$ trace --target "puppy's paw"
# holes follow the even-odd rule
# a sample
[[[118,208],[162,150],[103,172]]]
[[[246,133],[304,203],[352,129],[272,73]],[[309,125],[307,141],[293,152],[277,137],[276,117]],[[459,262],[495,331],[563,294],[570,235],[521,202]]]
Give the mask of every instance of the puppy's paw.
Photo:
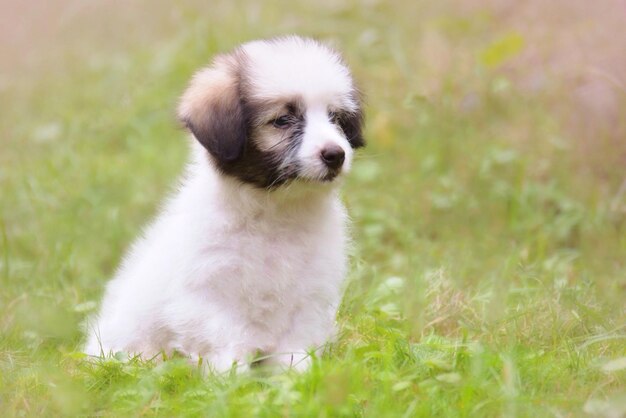
[[[230,353],[217,353],[206,357],[208,358],[203,359],[201,364],[202,374],[205,376],[209,374],[224,374],[232,372],[239,374],[247,373],[250,369],[249,363],[238,359],[238,357],[233,355]]]

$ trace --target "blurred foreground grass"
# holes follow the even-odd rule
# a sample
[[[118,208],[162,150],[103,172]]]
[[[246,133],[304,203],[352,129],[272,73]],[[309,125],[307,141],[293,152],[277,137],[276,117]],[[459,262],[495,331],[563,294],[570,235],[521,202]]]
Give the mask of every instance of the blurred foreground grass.
[[[547,68],[540,71],[532,58],[543,52],[532,31],[511,27],[497,9],[440,2],[433,6],[417,2],[316,2],[316,6],[278,2],[271,5],[229,3],[207,6],[189,1],[172,10],[164,3],[115,4],[96,2],[82,8],[53,1],[49,13],[64,24],[50,34],[43,26],[31,28],[39,43],[23,51],[23,62],[5,52],[0,83],[0,282],[0,406],[3,416],[118,415],[338,416],[623,416],[626,412],[626,177],[624,85],[618,80],[610,110],[617,118],[597,122],[585,107],[567,107],[578,78]],[[250,39],[294,32],[334,42],[344,51],[368,99],[368,147],[359,157],[343,192],[354,221],[353,261],[346,296],[339,317],[342,336],[306,374],[211,376],[204,379],[181,358],[154,365],[120,355],[93,365],[79,355],[81,321],[95,309],[104,285],[126,248],[172,185],[186,158],[186,142],[172,115],[177,97],[191,74],[214,54]],[[568,28],[547,26],[554,40]]]

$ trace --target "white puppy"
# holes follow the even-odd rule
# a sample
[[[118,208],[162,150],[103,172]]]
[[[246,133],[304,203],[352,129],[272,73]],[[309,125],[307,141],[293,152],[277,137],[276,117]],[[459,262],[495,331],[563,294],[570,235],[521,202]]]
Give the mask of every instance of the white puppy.
[[[336,178],[349,170],[354,149],[363,146],[360,100],[347,67],[337,53],[316,41],[293,36],[247,43],[228,54],[217,56],[211,66],[196,73],[180,102],[179,117],[194,135],[191,161],[178,191],[169,199],[160,214],[131,249],[112,281],[108,284],[99,315],[91,320],[85,352],[94,356],[119,351],[139,353],[145,357],[176,351],[195,359],[202,358],[207,366],[221,372],[236,364],[245,367],[254,356],[263,356],[266,362],[301,369],[307,367],[311,350],[319,350],[332,336],[346,268],[347,214],[337,195]]]

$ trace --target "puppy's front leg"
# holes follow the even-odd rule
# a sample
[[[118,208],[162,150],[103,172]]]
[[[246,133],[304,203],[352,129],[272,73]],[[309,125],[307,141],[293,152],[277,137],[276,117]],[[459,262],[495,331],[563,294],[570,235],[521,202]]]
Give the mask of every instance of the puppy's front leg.
[[[313,355],[320,355],[323,351],[326,343],[333,339],[335,332],[335,309],[330,309],[321,311],[312,309],[298,311],[293,318],[293,324],[290,330],[282,337],[273,354],[268,359],[266,363],[285,369],[293,369],[300,372],[305,371],[310,367]]]

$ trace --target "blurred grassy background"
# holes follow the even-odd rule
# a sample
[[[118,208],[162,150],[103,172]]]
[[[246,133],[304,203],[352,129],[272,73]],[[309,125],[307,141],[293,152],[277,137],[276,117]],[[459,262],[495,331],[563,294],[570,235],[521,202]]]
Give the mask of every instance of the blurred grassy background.
[[[577,416],[626,415],[626,54],[626,1],[593,3],[582,1],[400,1],[234,2],[95,1],[1,2],[0,7],[0,271],[0,404],[6,415],[156,415]],[[80,322],[96,307],[103,288],[124,251],[173,184],[186,158],[186,141],[174,118],[175,103],[190,75],[213,55],[247,40],[287,33],[310,35],[338,46],[344,52],[367,99],[367,148],[359,157],[343,193],[354,221],[355,246],[348,290],[339,318],[343,336],[307,375],[201,377],[183,361],[173,360],[157,365],[121,356],[92,365],[75,352],[81,340]]]

